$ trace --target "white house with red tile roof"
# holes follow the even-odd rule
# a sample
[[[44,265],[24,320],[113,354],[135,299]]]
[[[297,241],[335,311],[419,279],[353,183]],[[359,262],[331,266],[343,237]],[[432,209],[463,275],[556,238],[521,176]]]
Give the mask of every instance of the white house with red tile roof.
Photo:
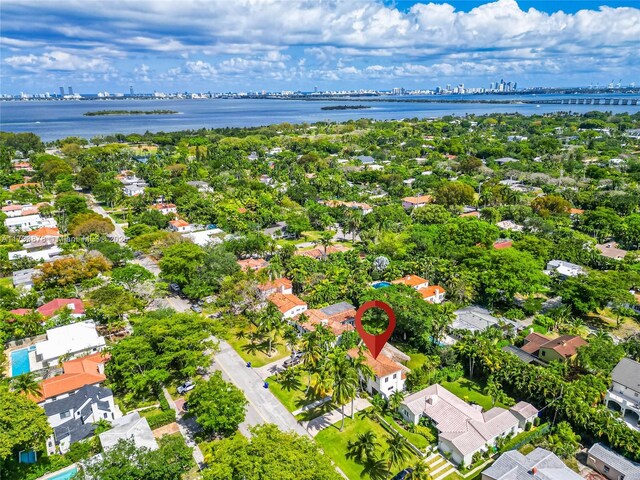
[[[434,198],[430,195],[421,195],[417,196],[412,196],[403,198],[402,206],[406,209],[418,207],[422,207],[432,202]]]
[[[182,233],[186,233],[192,231],[194,227],[190,223],[185,221],[186,220],[179,219],[173,220],[169,222],[169,229],[175,232]]]
[[[291,319],[299,315],[307,310],[307,304],[302,300],[293,294],[287,294],[276,292],[269,296],[268,300],[277,307],[282,314],[284,319]]]
[[[41,404],[67,397],[86,385],[99,385],[106,380],[106,376],[104,372],[105,363],[110,359],[109,354],[105,355],[101,352],[95,353],[67,361],[62,364],[63,374],[48,378],[40,382],[41,391],[39,396],[32,398],[37,403]]]
[[[372,395],[379,394],[386,399],[395,392],[405,390],[405,385],[406,373],[410,370],[388,357],[382,352],[374,359],[370,352],[364,348],[363,353],[365,362],[374,372],[374,379],[367,379],[366,386],[366,391]],[[359,351],[356,347],[346,352],[353,360],[359,357]]]
[[[47,303],[36,309],[41,314],[46,317],[52,317],[60,310],[64,308],[68,309],[73,317],[79,318],[85,314],[85,308],[81,299],[66,299],[58,298]]]
[[[149,207],[149,209],[155,210],[160,212],[165,215],[170,214],[177,214],[177,207],[175,204],[169,203],[168,204],[164,203],[160,203],[158,204],[154,204]]]
[[[292,283],[288,278],[283,277],[261,284],[257,286],[263,296],[266,298],[275,293],[288,294],[292,294]]]
[[[2,207],[2,212],[6,214],[8,218],[20,217],[21,216],[38,214],[39,212],[38,207],[32,204],[27,204],[23,205],[17,204],[13,204]]]
[[[420,294],[425,301],[437,304],[442,303],[445,299],[446,292],[444,288],[438,285],[434,285],[430,286],[428,280],[425,279],[416,275],[408,275],[392,282],[394,284],[402,284],[414,289]]]

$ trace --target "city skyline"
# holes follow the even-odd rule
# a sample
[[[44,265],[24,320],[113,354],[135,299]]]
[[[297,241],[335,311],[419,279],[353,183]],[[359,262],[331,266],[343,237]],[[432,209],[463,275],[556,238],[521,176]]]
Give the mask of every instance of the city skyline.
[[[345,2],[232,2],[138,2],[123,0],[107,4],[90,1],[29,5],[23,1],[6,0],[1,8],[3,20],[0,48],[1,94],[57,92],[60,86],[73,86],[76,93],[129,92],[132,85],[136,92],[169,91],[213,92],[240,91],[303,91],[352,90],[432,89],[450,84],[489,89],[489,85],[505,77],[523,88],[539,86],[560,87],[617,84],[628,85],[640,77],[640,66],[635,51],[640,40],[640,10],[633,1],[554,2],[499,0],[494,2],[456,1],[441,3],[360,1],[354,4]]]

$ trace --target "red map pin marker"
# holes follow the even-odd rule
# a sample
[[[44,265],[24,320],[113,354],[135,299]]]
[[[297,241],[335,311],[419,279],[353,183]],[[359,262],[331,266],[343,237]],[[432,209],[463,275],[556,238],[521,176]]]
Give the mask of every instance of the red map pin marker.
[[[386,303],[379,300],[373,300],[365,303],[357,310],[355,320],[355,326],[360,336],[372,355],[374,359],[378,356],[392,334],[396,325],[395,315],[392,308]],[[385,311],[389,319],[388,327],[384,332],[378,335],[367,333],[362,324],[362,317],[365,311],[372,308],[379,308]]]

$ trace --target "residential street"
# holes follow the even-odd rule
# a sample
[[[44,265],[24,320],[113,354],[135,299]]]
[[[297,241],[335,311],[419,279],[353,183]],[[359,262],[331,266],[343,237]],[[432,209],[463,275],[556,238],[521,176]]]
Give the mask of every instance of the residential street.
[[[219,352],[213,355],[214,362],[212,369],[221,371],[224,379],[232,382],[243,391],[249,403],[245,420],[239,427],[241,432],[245,435],[249,435],[248,427],[265,423],[274,423],[283,431],[293,431],[301,435],[308,435],[305,429],[297,423],[295,418],[278,400],[270,391],[263,386],[263,380],[256,370],[247,367],[245,362],[233,349],[230,345],[223,340],[219,340]]]
[[[115,226],[115,230],[110,234],[108,236],[111,240],[121,245],[125,245],[126,243],[125,239],[126,237],[123,229],[116,223],[111,218],[107,213],[102,206],[101,207],[92,195],[88,195],[89,205],[92,211],[110,219]]]

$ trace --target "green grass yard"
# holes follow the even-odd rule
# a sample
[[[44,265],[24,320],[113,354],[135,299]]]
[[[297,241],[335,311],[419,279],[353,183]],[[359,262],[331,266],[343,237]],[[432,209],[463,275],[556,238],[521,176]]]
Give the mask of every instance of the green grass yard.
[[[341,421],[319,432],[315,439],[319,443],[323,450],[351,480],[360,480],[364,466],[352,460],[346,458],[347,449],[347,445],[350,440],[355,440],[358,434],[372,430],[375,434],[378,440],[381,445],[377,448],[378,455],[384,455],[386,448],[385,440],[389,435],[383,427],[370,419],[356,413],[356,419],[346,417],[344,429],[341,433],[339,429]],[[405,463],[401,465],[392,467],[392,474],[394,475],[403,469],[417,462],[417,458],[412,452]]]
[[[460,398],[468,402],[480,405],[485,411],[492,408],[492,398],[483,393],[484,384],[463,377],[453,382],[443,382],[440,384]],[[509,408],[498,402],[494,406],[505,408]]]
[[[0,278],[0,287],[11,288],[13,288],[12,277],[4,277]]]
[[[311,387],[309,390],[308,395],[306,394],[308,378],[303,371],[298,376],[298,383],[290,386],[284,385],[277,381],[276,376],[272,376],[267,379],[271,391],[286,408],[291,412],[293,412],[312,402],[322,398],[315,392],[316,376],[312,375],[311,380]]]
[[[232,329],[229,333],[227,341],[242,358],[246,362],[251,362],[253,367],[260,367],[268,364],[285,357],[290,354],[281,337],[277,337],[272,343],[272,351],[271,356],[267,355],[268,345],[267,339],[254,340],[253,344],[249,336],[256,328],[252,326],[249,330],[243,329]]]
[[[408,344],[399,342],[393,342],[393,345],[407,355],[410,356],[410,360],[406,364],[407,367],[412,370],[421,367],[424,363],[427,356],[425,354],[418,352],[415,348]]]
[[[425,437],[419,434],[410,432],[402,427],[395,421],[391,415],[388,414],[383,417],[391,426],[394,429],[399,432],[410,442],[419,449],[423,451],[430,444]]]

